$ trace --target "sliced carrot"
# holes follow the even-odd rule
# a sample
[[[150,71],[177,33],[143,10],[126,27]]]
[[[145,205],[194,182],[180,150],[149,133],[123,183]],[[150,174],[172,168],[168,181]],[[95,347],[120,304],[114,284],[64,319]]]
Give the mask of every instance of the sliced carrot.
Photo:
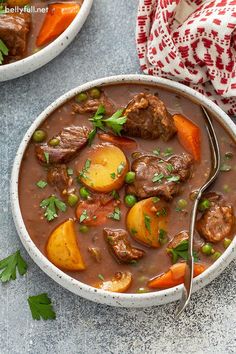
[[[108,221],[107,216],[112,213],[114,209],[114,202],[110,201],[104,205],[101,200],[97,199],[98,200],[90,201],[80,201],[76,209],[76,215],[79,221],[85,210],[86,210],[86,217],[82,222],[82,224],[90,226],[98,226],[104,224]]]
[[[48,6],[48,11],[36,41],[36,46],[40,47],[50,42],[55,39],[63,32],[64,32],[74,19],[78,13],[81,7],[79,4],[70,3],[64,4],[53,4]]]
[[[186,263],[178,263],[172,266],[171,266],[169,270],[165,273],[164,273],[157,277],[149,281],[148,284],[149,287],[155,289],[161,289],[170,288],[178,285],[183,283],[184,281],[185,270],[186,268]],[[206,268],[203,264],[198,263],[194,263],[194,277],[195,277],[201,274]]]
[[[198,126],[188,119],[182,115],[180,114],[175,114],[173,117],[177,131],[178,137],[180,144],[184,147],[186,151],[190,153],[196,161],[200,161],[201,157],[201,148],[200,129]]]
[[[137,145],[136,141],[132,139],[124,137],[119,137],[112,134],[103,133],[99,133],[101,134],[98,134],[99,139],[103,141],[108,142],[120,147],[131,149],[136,147]]]

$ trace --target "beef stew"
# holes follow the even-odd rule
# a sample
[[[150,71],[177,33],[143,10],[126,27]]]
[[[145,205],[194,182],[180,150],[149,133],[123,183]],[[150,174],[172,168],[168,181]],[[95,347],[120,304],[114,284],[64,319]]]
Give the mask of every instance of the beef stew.
[[[8,0],[4,1],[0,1],[0,65],[8,64],[24,58],[35,53],[47,45],[59,36],[70,24],[79,12],[83,2],[83,0],[77,0],[65,3],[56,3],[58,2],[48,4],[48,0]]]
[[[175,286],[183,282],[187,256],[189,219],[195,191],[207,178],[211,170],[211,153],[204,125],[204,117],[200,107],[186,98],[153,86],[133,84],[116,84],[94,89],[81,93],[54,111],[35,132],[25,152],[22,162],[19,181],[19,194],[21,210],[25,224],[30,236],[37,247],[52,263],[74,278],[97,288],[118,292],[140,293],[159,290]],[[219,139],[222,158],[221,172],[217,181],[200,201],[197,225],[194,240],[194,253],[195,257],[194,276],[201,274],[222,254],[234,236],[236,229],[233,207],[236,201],[236,192],[233,180],[236,166],[236,149],[235,142],[218,122],[213,123]],[[147,110],[148,123],[145,125],[145,110]],[[150,108],[150,101],[158,105]],[[146,133],[141,133],[142,125]]]

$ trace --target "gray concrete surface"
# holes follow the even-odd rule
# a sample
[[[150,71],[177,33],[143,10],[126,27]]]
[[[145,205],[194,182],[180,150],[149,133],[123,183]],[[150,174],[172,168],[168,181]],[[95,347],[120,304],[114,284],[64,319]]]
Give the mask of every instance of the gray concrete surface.
[[[56,98],[66,91],[88,80],[114,74],[129,73],[139,73],[139,67],[135,50],[134,35],[137,0],[95,0],[91,14],[81,32],[66,51],[45,67],[27,76],[13,81],[0,84],[0,259],[20,248],[29,265],[29,271],[25,277],[5,285],[0,284],[0,354],[30,354],[58,353],[62,354],[91,353],[118,353],[122,354],[137,353],[236,353],[236,305],[235,301],[236,287],[235,279],[236,275],[235,267],[236,263],[232,262],[222,275],[204,289],[193,296],[188,311],[179,321],[175,321],[173,316],[175,304],[145,309],[118,309],[100,305],[87,301],[68,292],[52,281],[36,266],[26,253],[18,238],[12,219],[9,200],[9,181],[14,156],[25,131],[41,111]],[[27,305],[27,296],[47,292],[52,299],[57,313],[57,320],[52,322],[33,321]]]

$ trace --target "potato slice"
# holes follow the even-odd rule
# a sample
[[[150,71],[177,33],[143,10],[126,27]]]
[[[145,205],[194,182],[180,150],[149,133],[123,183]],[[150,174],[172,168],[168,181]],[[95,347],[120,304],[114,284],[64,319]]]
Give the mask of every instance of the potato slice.
[[[78,247],[76,235],[75,230],[75,224],[73,220],[67,220],[56,228],[51,234],[48,240],[46,247],[46,253],[49,260],[55,265],[59,268],[66,270],[74,271],[83,270],[85,269],[85,265],[82,258],[79,247]]]
[[[132,274],[129,272],[119,272],[115,274],[115,275],[111,280],[105,281],[98,283],[96,287],[100,289],[112,292],[117,292],[122,293],[126,291],[127,291],[131,284],[132,280]]]
[[[154,197],[155,198],[150,198],[140,201],[133,206],[129,212],[127,216],[127,227],[130,233],[134,239],[148,246],[157,248],[161,246],[161,239],[165,236],[167,231],[168,213],[168,204],[164,201]]]
[[[89,152],[87,156],[87,161],[89,161],[89,166],[84,173],[82,171],[81,177],[81,181],[87,186],[91,189],[96,191],[103,192],[110,192],[121,188],[124,182],[125,176],[128,170],[128,163],[126,157],[121,149],[114,145],[110,144],[101,144],[93,147]]]

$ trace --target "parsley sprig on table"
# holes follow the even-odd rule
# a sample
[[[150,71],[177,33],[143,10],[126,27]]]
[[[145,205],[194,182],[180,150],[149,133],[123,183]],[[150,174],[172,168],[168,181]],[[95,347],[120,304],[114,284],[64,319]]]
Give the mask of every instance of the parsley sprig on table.
[[[18,270],[18,273],[22,276],[26,273],[27,269],[27,264],[20,254],[20,253],[19,249],[18,251],[14,253],[6,258],[0,261],[0,270],[3,270],[0,275],[0,278],[1,282],[7,282],[11,280],[15,280],[16,278],[16,270]]]
[[[9,51],[7,47],[1,39],[0,40],[0,66],[3,62],[4,58],[4,56],[7,56]]]
[[[54,311],[52,306],[51,301],[46,293],[44,293],[34,296],[30,296],[28,299],[28,303],[34,320],[40,320],[42,317],[44,320],[55,319],[56,315]]]
[[[49,222],[53,220],[58,216],[57,211],[58,210],[65,212],[67,208],[65,203],[58,199],[56,196],[52,195],[49,198],[45,199],[40,203],[40,207],[46,210],[44,214],[45,217]]]
[[[127,120],[127,117],[122,115],[123,113],[123,109],[120,109],[115,112],[112,116],[108,118],[104,118],[105,113],[105,107],[102,105],[100,105],[97,110],[95,114],[92,118],[88,119],[92,122],[93,126],[93,130],[89,133],[88,141],[89,139],[89,144],[90,146],[96,134],[98,129],[105,130],[106,130],[106,127],[111,129],[116,135],[121,135],[121,132],[123,128],[123,126]]]

